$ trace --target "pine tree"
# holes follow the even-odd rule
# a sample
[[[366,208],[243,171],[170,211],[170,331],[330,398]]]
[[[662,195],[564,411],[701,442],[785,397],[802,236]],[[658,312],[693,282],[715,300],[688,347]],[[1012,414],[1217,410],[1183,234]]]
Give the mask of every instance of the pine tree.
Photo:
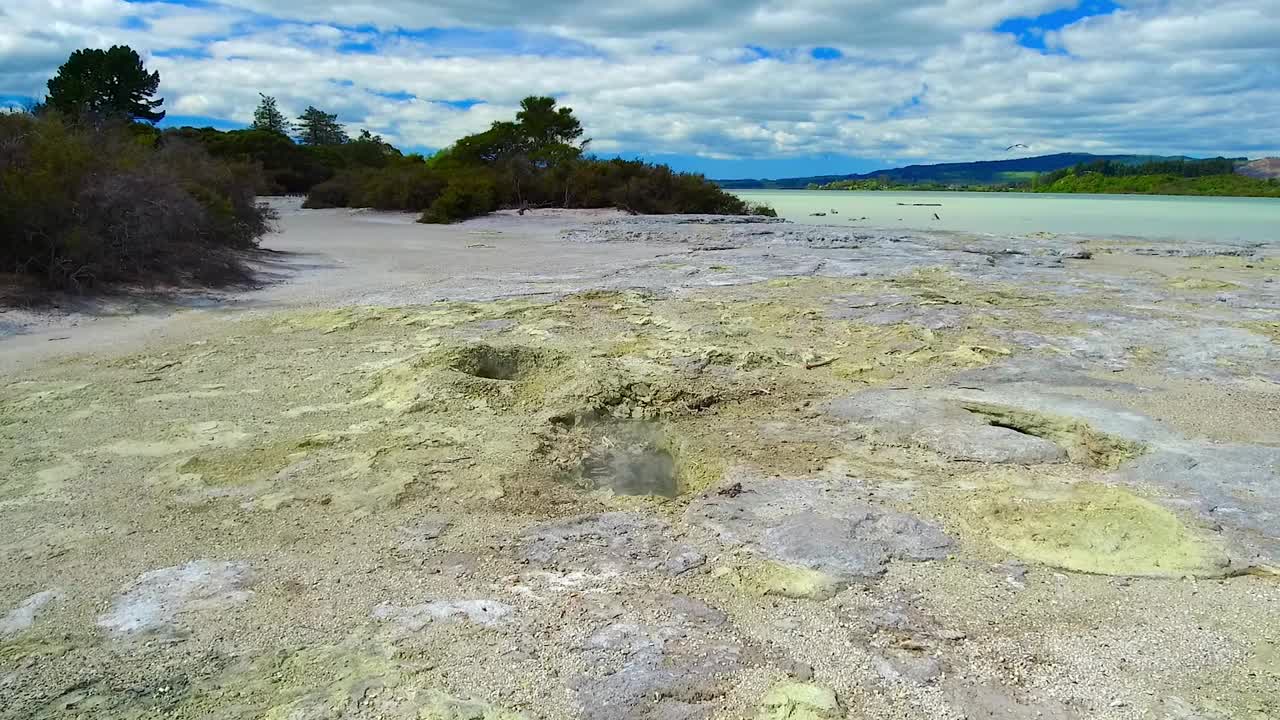
[[[298,139],[300,143],[313,146],[336,145],[347,143],[349,139],[345,131],[337,121],[337,115],[326,113],[312,106],[308,107],[298,119],[297,127],[299,134]]]
[[[260,93],[261,101],[254,113],[254,120],[251,126],[252,129],[269,131],[277,133],[288,136],[291,127],[285,117],[278,109],[276,98]]]
[[[125,117],[155,123],[165,118],[165,111],[157,111],[164,99],[150,99],[156,94],[160,80],[158,72],[147,72],[138,53],[128,46],[112,46],[109,50],[85,49],[75,51],[47,84],[49,92],[44,105],[65,114]]]

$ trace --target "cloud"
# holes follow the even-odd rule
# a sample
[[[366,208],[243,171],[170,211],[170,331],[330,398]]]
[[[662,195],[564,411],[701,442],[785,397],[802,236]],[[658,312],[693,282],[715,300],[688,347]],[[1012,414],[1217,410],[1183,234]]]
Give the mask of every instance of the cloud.
[[[260,91],[277,96],[288,113],[313,104],[407,146],[432,149],[512,114],[525,94],[552,94],[574,107],[601,153],[773,159],[831,155],[893,162],[1000,157],[1008,144],[1025,143],[1036,153],[1075,150],[1249,155],[1280,154],[1280,141],[1271,130],[1280,107],[1280,23],[1274,0],[1131,0],[1120,4],[1069,0],[866,0],[855,5],[839,0],[720,2],[677,0],[519,3],[496,0],[348,4],[308,0],[287,4],[240,0],[191,5],[113,0],[11,0],[0,12],[0,95],[35,95],[70,50],[125,41],[148,54],[148,65],[159,70],[170,113],[248,122]],[[1012,18],[1019,18],[1019,34],[995,30]]]

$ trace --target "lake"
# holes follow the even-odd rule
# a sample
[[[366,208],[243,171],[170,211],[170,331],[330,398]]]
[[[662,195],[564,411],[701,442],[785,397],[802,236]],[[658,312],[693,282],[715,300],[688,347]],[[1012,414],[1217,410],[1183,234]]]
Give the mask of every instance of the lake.
[[[812,224],[911,229],[936,229],[1014,235],[1042,232],[1104,236],[1109,235],[1204,240],[1236,244],[1259,243],[1280,244],[1280,199],[1164,196],[939,192],[873,192],[770,190],[733,191],[746,200],[768,204],[790,221]],[[827,217],[812,217],[814,212],[829,212]]]

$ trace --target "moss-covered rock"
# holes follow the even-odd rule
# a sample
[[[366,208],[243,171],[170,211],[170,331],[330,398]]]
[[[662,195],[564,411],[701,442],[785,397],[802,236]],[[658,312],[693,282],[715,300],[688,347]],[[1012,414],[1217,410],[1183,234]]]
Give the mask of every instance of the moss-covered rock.
[[[1229,571],[1229,561],[1222,549],[1181,522],[1173,513],[1127,491],[1095,483],[1082,483],[1062,488],[999,488],[984,492],[972,505],[972,526],[981,536],[1024,560],[1083,573],[1143,577],[1222,576]]]
[[[827,688],[812,684],[792,683],[784,683],[774,687],[763,698],[757,720],[826,720],[843,716],[843,709],[835,692]]]
[[[732,582],[743,591],[759,596],[778,596],[796,599],[825,600],[834,596],[847,584],[828,574],[807,568],[769,561],[740,568],[731,574]]]

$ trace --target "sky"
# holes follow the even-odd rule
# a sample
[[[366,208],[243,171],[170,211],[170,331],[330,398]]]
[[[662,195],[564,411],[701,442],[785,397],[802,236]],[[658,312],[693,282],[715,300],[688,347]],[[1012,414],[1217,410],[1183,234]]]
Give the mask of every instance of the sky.
[[[427,152],[514,114],[522,96],[548,94],[576,111],[600,156],[641,157],[720,178],[850,173],[903,164],[1006,158],[1015,143],[1021,156],[1066,152],[1263,156],[1280,154],[1280,0],[645,0],[384,0],[375,3],[346,0],[6,0],[0,7],[0,106],[43,97],[46,81],[75,48],[129,44],[159,73],[169,124],[239,128],[250,122],[261,92],[273,96],[290,116],[311,104],[337,114],[353,133],[365,127],[403,148]]]

